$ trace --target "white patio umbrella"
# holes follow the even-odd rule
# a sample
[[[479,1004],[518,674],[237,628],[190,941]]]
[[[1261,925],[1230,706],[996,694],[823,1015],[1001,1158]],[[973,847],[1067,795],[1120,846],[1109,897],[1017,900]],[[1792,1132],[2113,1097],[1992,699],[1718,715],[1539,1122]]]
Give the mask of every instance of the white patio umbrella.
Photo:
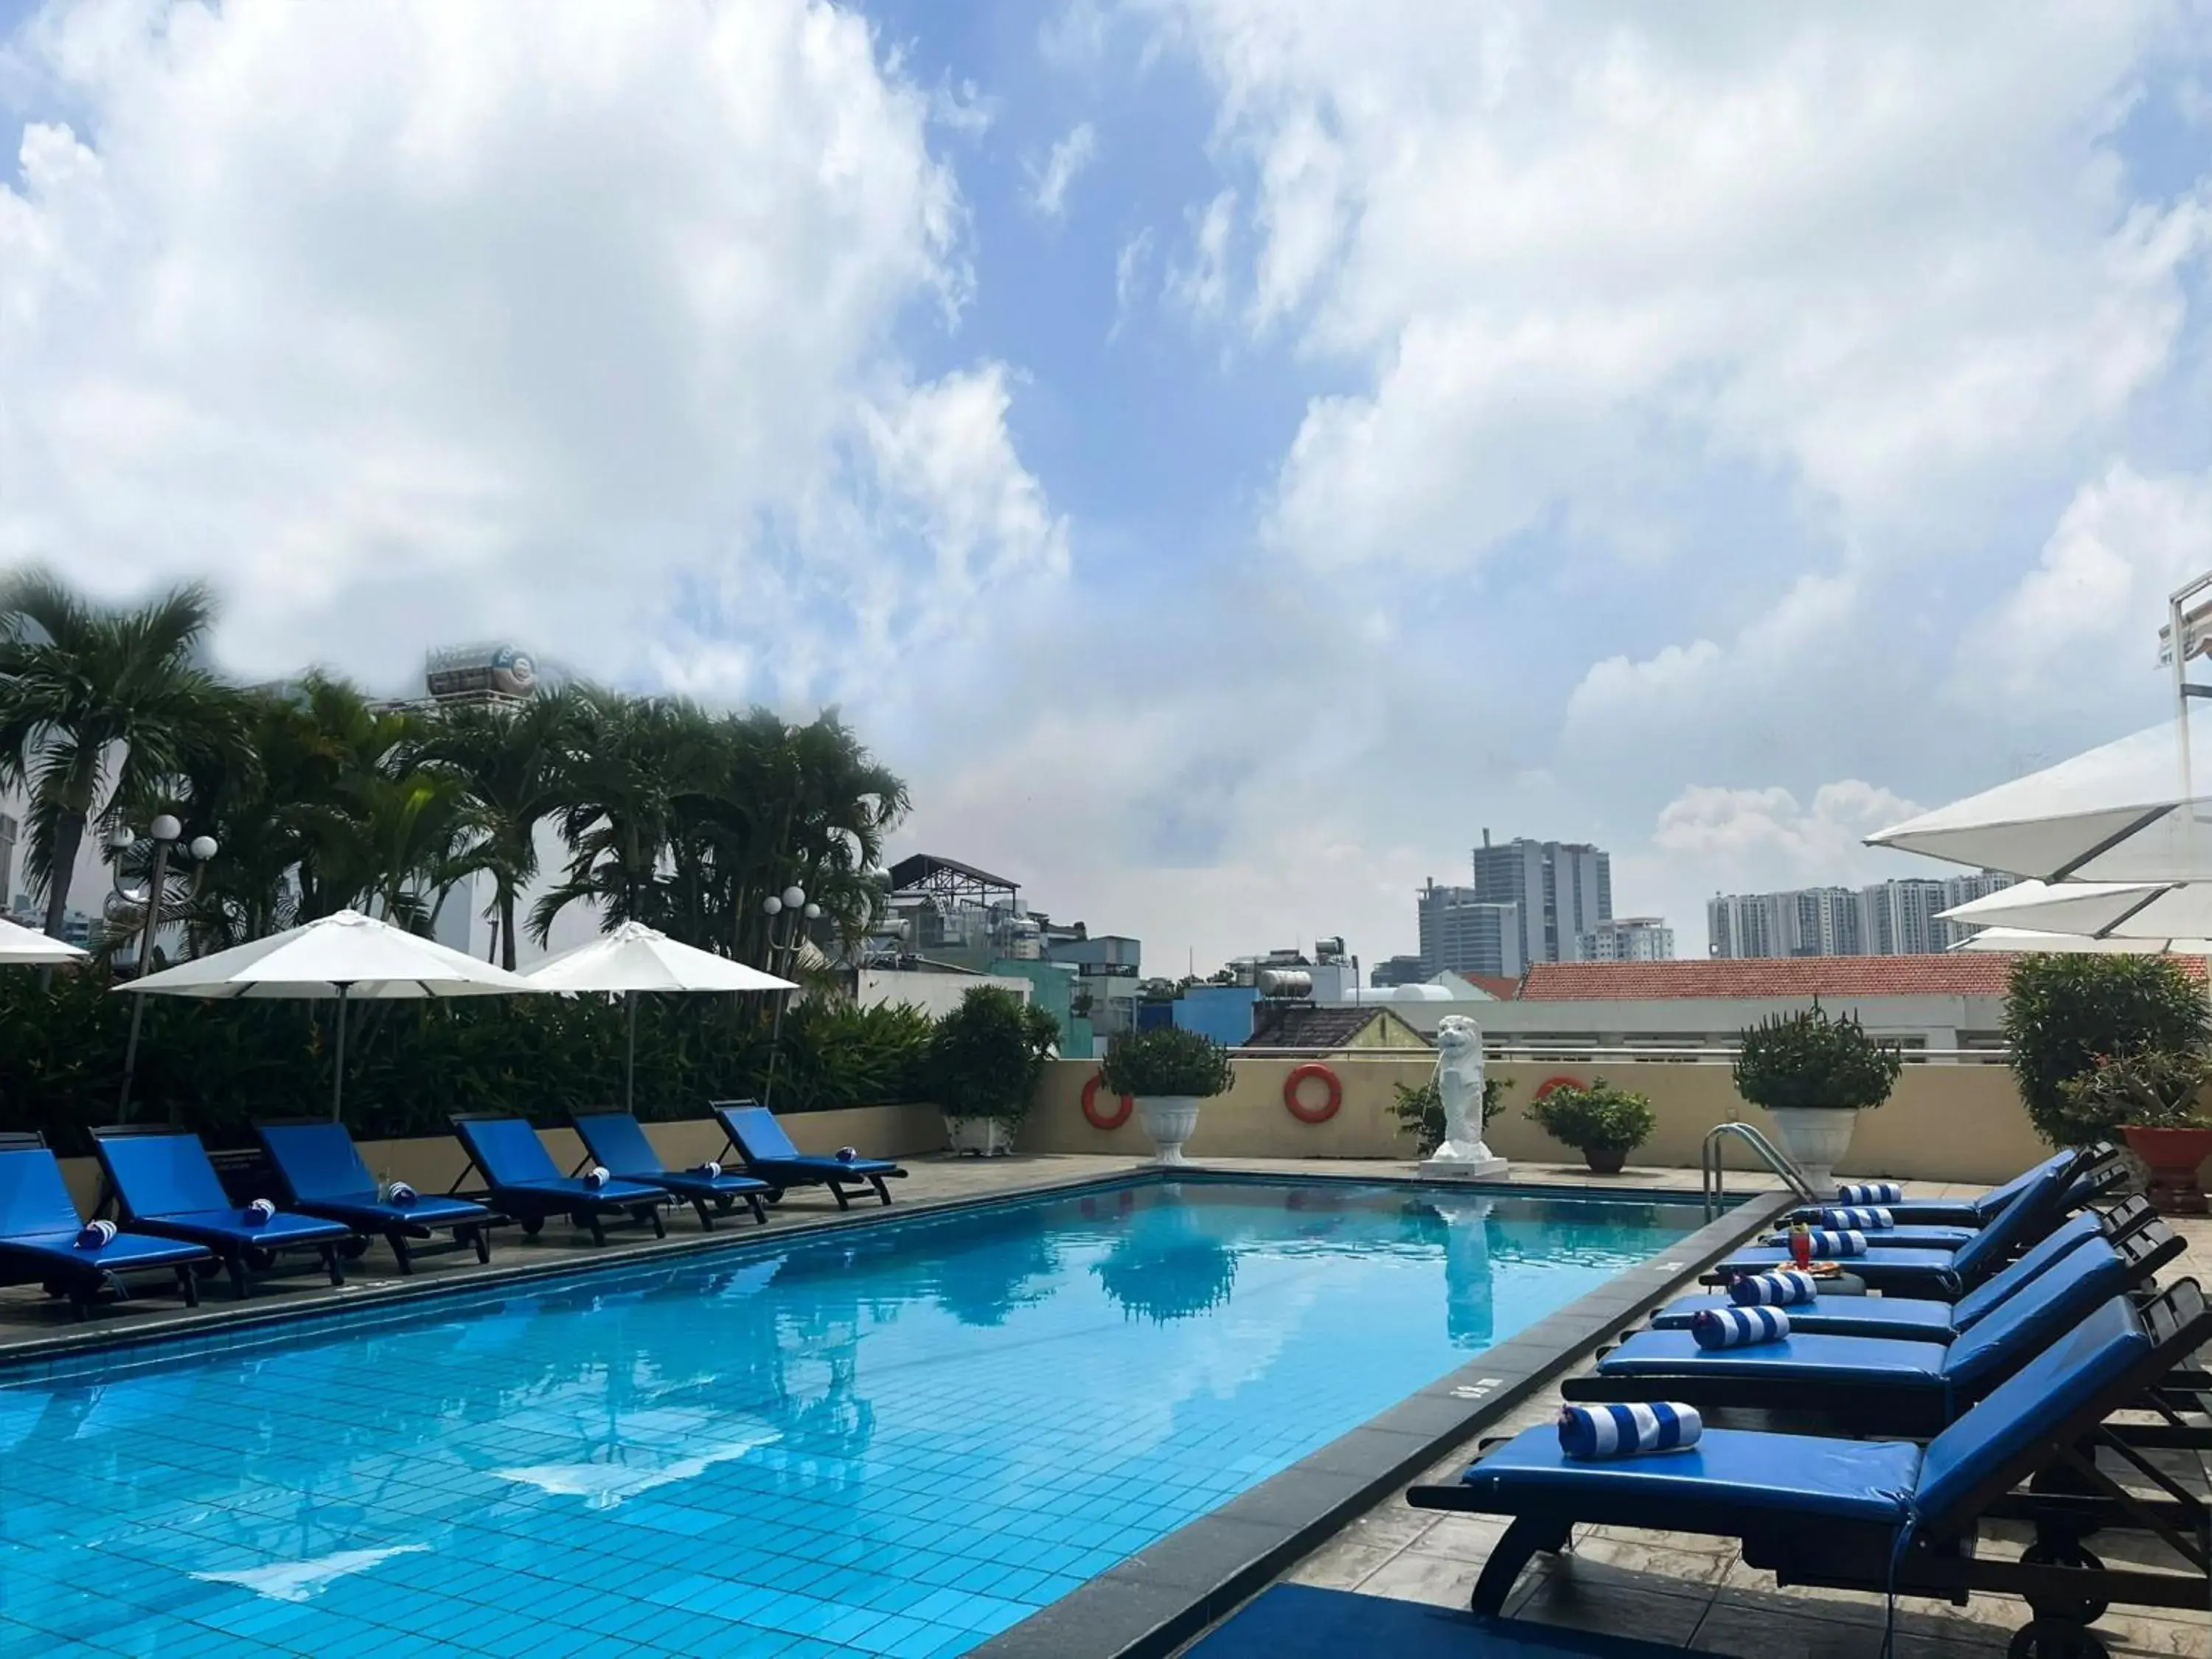
[[[33,929],[0,918],[0,964],[46,965],[86,959],[88,952]]]
[[[1948,948],[1954,952],[2021,954],[2033,953],[2084,954],[2171,954],[2212,956],[2212,939],[2185,938],[2142,939],[2105,938],[2002,927],[1987,927]]]
[[[637,997],[640,993],[721,993],[794,990],[796,983],[673,939],[656,929],[634,921],[623,923],[610,933],[547,960],[525,975],[531,988],[553,992],[622,994],[626,1005],[627,1036],[624,1108],[633,1111]]]
[[[196,959],[118,986],[118,991],[209,998],[337,999],[331,1117],[337,1120],[342,1103],[347,1008],[349,1001],[527,994],[542,988],[517,975],[361,913],[344,910],[267,938]]]
[[[2185,758],[2178,721],[2154,726],[1872,835],[1867,842],[2045,881],[2163,882],[2212,879],[2212,720],[2200,718],[2189,724],[2189,752]]]
[[[2029,881],[1951,908],[1939,915],[1944,921],[2080,935],[2100,941],[2118,939],[2153,940],[2212,936],[2212,881],[2136,884],[2071,882],[2052,884]]]

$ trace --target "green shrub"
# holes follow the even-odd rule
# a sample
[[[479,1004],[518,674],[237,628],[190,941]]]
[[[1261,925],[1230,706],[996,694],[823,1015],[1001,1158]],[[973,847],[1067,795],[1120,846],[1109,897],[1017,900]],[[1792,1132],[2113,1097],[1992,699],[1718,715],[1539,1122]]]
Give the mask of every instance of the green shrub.
[[[362,1139],[447,1133],[449,1112],[520,1112],[547,1125],[623,1098],[624,1033],[620,1000],[592,996],[356,1003],[349,1012],[344,1120]],[[131,1097],[134,1120],[176,1122],[223,1146],[250,1144],[252,1120],[325,1111],[331,1087],[331,1004],[252,1000],[214,1003],[155,997],[146,1006]],[[0,1128],[40,1130],[64,1153],[88,1152],[89,1127],[115,1120],[131,1007],[96,971],[60,974],[43,990],[30,974],[0,975]],[[773,1104],[782,1113],[921,1100],[933,1023],[916,1010],[807,1000],[786,1012],[774,1074]],[[763,1094],[769,1080],[771,1020],[757,1000],[670,995],[639,999],[636,1105],[644,1118],[699,1117],[708,1098]]]
[[[1210,1097],[1225,1092],[1233,1084],[1234,1072],[1224,1048],[1200,1033],[1168,1025],[1115,1040],[1100,1069],[1106,1090],[1140,1098],[1173,1097]]]
[[[2203,990],[2168,958],[2149,955],[2038,954],[2021,958],[2011,969],[2003,1029],[2019,1091],[2039,1134],[2053,1146],[2081,1146],[2106,1136],[2114,1126],[2108,1108],[2094,1103],[2077,1107],[2063,1085],[2095,1070],[2109,1056],[2203,1052],[2208,1043],[2207,1012]]]
[[[1811,1009],[1796,1014],[1772,1016],[1742,1031],[1734,1068],[1734,1081],[1739,1095],[1749,1103],[1768,1109],[1872,1109],[1885,1103],[1899,1076],[1902,1062],[1899,1046],[1869,1038],[1855,1015],[1832,1019],[1816,1000]]]
[[[1029,1111],[1059,1028],[1052,1015],[1002,988],[980,985],[967,991],[957,1007],[938,1021],[931,1042],[926,1072],[930,1097],[951,1117],[998,1119],[1018,1124]]]
[[[2212,1127],[2201,1103],[2202,1091],[2212,1078],[2212,1058],[2200,1051],[2149,1050],[2105,1059],[2092,1071],[2066,1080],[2059,1086],[2069,1118],[2078,1129],[2098,1127],[2089,1139],[2115,1137],[2122,1126],[2168,1128]]]
[[[1587,1086],[1562,1085],[1527,1105],[1523,1114],[1559,1143],[1585,1152],[1631,1152],[1649,1139],[1656,1127],[1656,1115],[1646,1096],[1610,1085],[1600,1076]]]
[[[1395,1099],[1390,1109],[1400,1125],[1399,1133],[1415,1136],[1418,1157],[1425,1158],[1443,1142],[1445,1122],[1438,1087],[1433,1080],[1420,1085],[1395,1085]],[[1498,1078],[1485,1076],[1480,1127],[1485,1131],[1504,1107],[1504,1093],[1512,1085]]]

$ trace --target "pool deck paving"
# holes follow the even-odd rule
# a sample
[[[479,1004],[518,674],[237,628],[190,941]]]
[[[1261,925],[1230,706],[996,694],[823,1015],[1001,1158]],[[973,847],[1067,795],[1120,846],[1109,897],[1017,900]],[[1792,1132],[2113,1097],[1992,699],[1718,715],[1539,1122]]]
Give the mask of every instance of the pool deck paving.
[[[1235,1593],[1206,1599],[1205,1614],[1214,1618],[1273,1578],[1461,1607],[1504,1522],[1413,1510],[1403,1488],[1453,1480],[1469,1457],[1471,1442],[1547,1422],[1558,1412],[1559,1378],[1587,1367],[1587,1351],[1635,1322],[1644,1309],[1694,1284],[1696,1267],[1650,1263],[1577,1311],[1573,1330],[1546,1333],[1521,1353],[1512,1341],[1479,1355],[1466,1372],[1525,1367],[1525,1384],[1499,1389],[1486,1407],[1460,1372],[1067,1598],[978,1650],[995,1655],[1163,1652],[1192,1632],[1193,1579],[1237,1583]],[[667,1240],[618,1230],[603,1248],[553,1225],[535,1240],[501,1228],[489,1269],[465,1252],[420,1255],[412,1277],[398,1276],[381,1243],[349,1267],[348,1285],[333,1290],[313,1270],[272,1273],[241,1302],[212,1282],[196,1313],[167,1294],[137,1297],[80,1322],[33,1286],[0,1289],[0,1368],[69,1356],[93,1345],[185,1338],[337,1308],[526,1280],[578,1268],[673,1259],[732,1244],[1109,1182],[1152,1167],[1137,1157],[1022,1156],[987,1160],[946,1156],[912,1159],[888,1211],[868,1200],[842,1212],[826,1194],[796,1192],[772,1209],[765,1229],[734,1216],[703,1235],[688,1210],[670,1212]],[[1871,1659],[1881,1650],[1885,1611],[1878,1597],[1774,1586],[1723,1539],[1581,1528],[1571,1553],[1532,1565],[1507,1609],[1517,1617],[1754,1659]],[[1896,1620],[1898,1659],[1967,1659],[2002,1650],[2028,1611],[2009,1597],[1978,1595],[1964,1608],[1902,1601]],[[2212,1619],[2118,1610],[2095,1626],[2114,1653],[2212,1659]],[[1605,1178],[1571,1165],[1516,1164],[1510,1184],[1623,1194],[1697,1192],[1697,1170],[1637,1168]],[[1194,1159],[1201,1172],[1409,1180],[1411,1161]],[[2212,1279],[2212,1221],[2171,1218],[2189,1251],[2161,1277]],[[1753,1197],[1745,1210],[1771,1211],[1781,1202],[1778,1184],[1762,1174],[1729,1171],[1729,1191]],[[1980,1190],[1918,1183],[1911,1196],[1953,1196]],[[1395,1475],[1379,1491],[1374,1475],[1395,1458]],[[2192,1466],[2185,1476],[2203,1491],[2203,1469]],[[1562,1367],[1561,1351],[1586,1356]]]

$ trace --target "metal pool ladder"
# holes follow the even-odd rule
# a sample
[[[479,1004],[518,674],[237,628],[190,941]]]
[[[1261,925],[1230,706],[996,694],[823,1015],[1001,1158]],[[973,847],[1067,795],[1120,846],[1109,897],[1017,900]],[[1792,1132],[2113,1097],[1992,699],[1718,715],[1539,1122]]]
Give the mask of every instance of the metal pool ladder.
[[[1742,1139],[1802,1201],[1811,1205],[1820,1200],[1802,1172],[1755,1125],[1740,1121],[1728,1121],[1715,1126],[1704,1139],[1701,1154],[1702,1186],[1705,1218],[1713,1220],[1722,1210],[1723,1180],[1722,1150],[1724,1136]]]

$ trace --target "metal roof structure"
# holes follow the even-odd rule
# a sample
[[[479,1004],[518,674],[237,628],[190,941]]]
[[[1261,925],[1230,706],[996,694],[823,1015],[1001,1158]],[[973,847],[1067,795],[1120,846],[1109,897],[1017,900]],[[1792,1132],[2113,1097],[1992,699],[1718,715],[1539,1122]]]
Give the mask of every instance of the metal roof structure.
[[[896,863],[889,871],[892,893],[925,896],[942,903],[1011,904],[1018,894],[1018,883],[959,861],[927,854],[915,854]]]

